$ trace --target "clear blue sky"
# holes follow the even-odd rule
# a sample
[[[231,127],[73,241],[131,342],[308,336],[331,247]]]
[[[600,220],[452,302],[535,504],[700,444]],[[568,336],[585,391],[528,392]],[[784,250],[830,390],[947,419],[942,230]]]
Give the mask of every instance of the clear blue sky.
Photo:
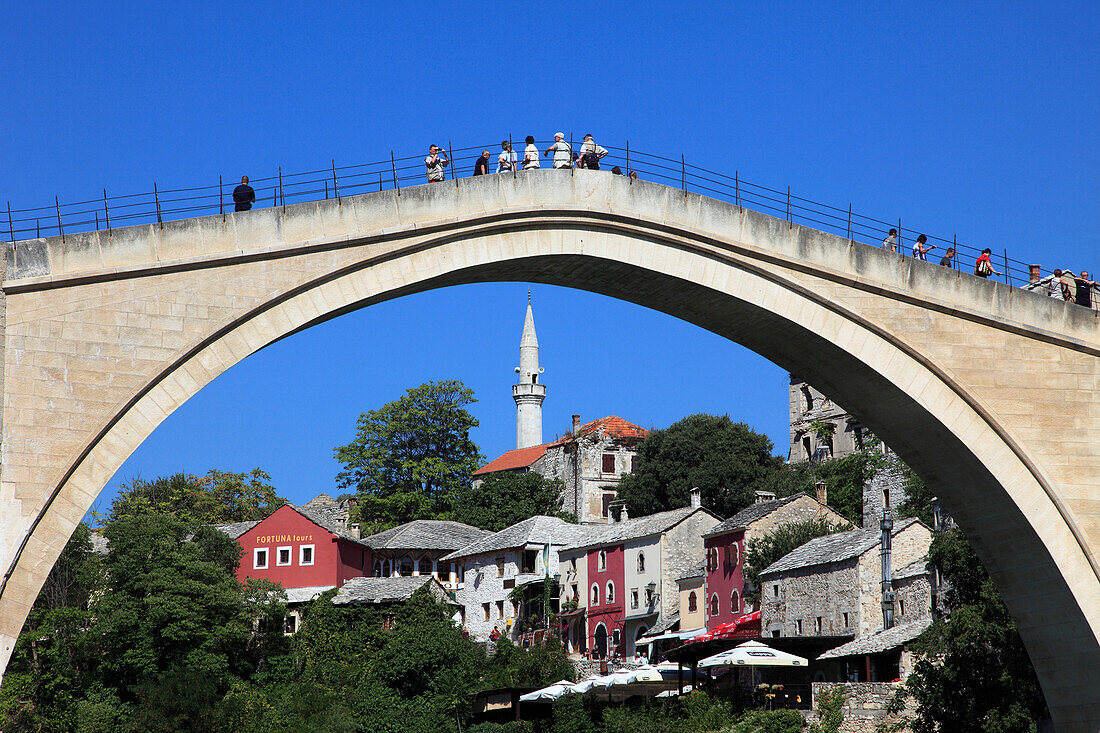
[[[1100,3],[723,3],[563,3],[525,6],[512,3],[196,3],[13,3],[6,8],[0,57],[0,199],[17,208],[123,193],[215,183],[218,179],[298,171],[421,152],[430,141],[479,146],[508,136],[595,133],[599,141],[670,155],[815,199],[985,246],[1049,267],[1095,268],[1100,215]],[[510,397],[527,288],[521,283],[441,290],[371,307],[282,341],[237,365],[176,412],[134,454],[111,483],[181,471],[266,469],[281,492],[295,502],[333,488],[332,447],[352,440],[356,417],[426,380],[460,378],[476,390],[477,441],[490,459],[514,445],[514,405]],[[744,349],[667,316],[582,292],[536,285],[533,297],[548,390],[543,427],[548,438],[565,430],[574,411],[587,420],[614,413],[645,426],[662,427],[692,412],[728,413],[770,435],[779,454],[787,450],[786,373]]]

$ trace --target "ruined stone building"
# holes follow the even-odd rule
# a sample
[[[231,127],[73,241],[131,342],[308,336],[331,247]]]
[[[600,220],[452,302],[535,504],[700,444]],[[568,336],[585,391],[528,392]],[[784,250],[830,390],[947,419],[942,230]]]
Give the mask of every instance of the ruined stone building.
[[[787,461],[793,463],[841,458],[861,449],[866,431],[857,418],[807,383],[791,375],[790,380],[789,397],[790,447]]]
[[[475,489],[488,475],[500,472],[537,473],[549,479],[560,479],[564,486],[559,505],[560,510],[574,514],[581,523],[605,523],[622,476],[633,471],[637,460],[637,446],[648,431],[614,415],[581,424],[579,415],[573,415],[571,430],[564,436],[552,442],[542,443],[542,406],[547,390],[540,377],[544,370],[539,363],[539,350],[531,306],[528,302],[520,349],[519,381],[511,388],[517,407],[517,446],[480,468],[473,476]]]

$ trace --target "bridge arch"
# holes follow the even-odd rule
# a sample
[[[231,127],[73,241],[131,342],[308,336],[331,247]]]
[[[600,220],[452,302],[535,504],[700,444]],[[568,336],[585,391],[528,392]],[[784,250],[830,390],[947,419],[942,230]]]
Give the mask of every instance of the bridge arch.
[[[1100,514],[1092,497],[1100,451],[1079,437],[1100,423],[1100,346],[1093,314],[676,189],[594,172],[541,171],[514,176],[495,176],[254,212],[72,237],[19,244],[5,280],[3,468],[0,472],[4,576],[0,594],[0,638],[3,664],[38,590],[75,526],[114,472],[167,415],[232,365],[277,339],[357,308],[433,288],[488,281],[528,281],[581,288],[663,311],[744,345],[825,390],[888,442],[938,494],[974,543],[1018,621],[1058,725],[1068,731],[1100,728],[1100,578],[1095,551],[1100,538]],[[1086,407],[1066,426],[1037,419],[1070,396]],[[43,374],[56,377],[40,390]]]

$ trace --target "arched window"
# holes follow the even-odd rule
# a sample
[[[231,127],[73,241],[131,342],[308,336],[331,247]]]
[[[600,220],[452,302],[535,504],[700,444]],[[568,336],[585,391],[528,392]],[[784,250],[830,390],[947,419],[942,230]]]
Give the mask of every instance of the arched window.
[[[375,560],[373,564],[373,569],[372,573],[374,577],[383,577],[383,563],[379,560]]]
[[[608,582],[606,590],[606,602],[610,604],[615,602],[615,588],[613,582]]]
[[[428,558],[422,558],[418,564],[418,574],[421,576],[431,575],[432,571],[432,561]]]
[[[400,560],[399,571],[400,576],[405,577],[413,576],[414,565],[413,560],[407,557]]]
[[[719,598],[717,594],[713,594],[711,599],[710,610],[710,615],[712,618],[718,616],[720,612],[720,605]]]
[[[645,559],[644,552],[639,551],[638,555],[637,564],[637,572],[641,573],[645,572]]]
[[[600,596],[599,585],[594,583],[591,587],[591,598],[590,605],[594,606],[599,605],[600,600]]]
[[[382,577],[391,577],[393,574],[393,565],[391,560],[387,559],[383,564],[383,568]]]
[[[740,609],[740,600],[738,592],[735,589],[731,594],[731,613],[735,615],[739,613]]]
[[[695,591],[690,591],[688,599],[688,609],[689,613],[693,613],[697,611],[697,595]]]
[[[598,570],[602,571],[606,570],[607,564],[606,551],[600,550],[598,554]]]
[[[732,542],[730,549],[731,567],[736,567],[739,562],[739,544],[736,542]]]
[[[613,647],[618,647],[621,642],[621,630],[617,628],[612,631],[612,643]]]

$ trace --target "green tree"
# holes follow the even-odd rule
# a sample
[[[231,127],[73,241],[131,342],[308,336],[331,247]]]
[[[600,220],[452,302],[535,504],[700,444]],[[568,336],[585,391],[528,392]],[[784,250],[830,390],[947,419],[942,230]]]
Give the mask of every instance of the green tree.
[[[938,567],[950,588],[944,595],[944,604],[951,616],[936,621],[918,640],[916,648],[924,655],[907,681],[906,689],[917,701],[917,712],[911,728],[917,733],[940,733],[944,731],[1014,733],[1034,730],[1035,721],[1048,715],[1038,681],[1015,624],[1000,596],[966,539],[958,529],[936,534],[929,552],[929,560]]]
[[[536,473],[530,472],[522,474],[506,472],[488,474],[476,489],[467,489],[458,493],[453,506],[452,519],[494,532],[536,515],[558,516],[576,521],[571,515],[559,511],[558,501],[565,487],[559,479],[547,479]]]
[[[759,599],[760,574],[770,565],[812,539],[852,528],[849,524],[834,524],[824,517],[820,517],[804,521],[782,524],[760,537],[750,540],[746,549],[744,560],[744,574],[746,582],[745,598],[754,601]]]
[[[703,505],[721,516],[731,516],[752,503],[755,491],[767,485],[773,473],[785,470],[782,460],[772,454],[773,445],[767,437],[754,431],[743,423],[735,423],[727,416],[696,414],[684,418],[664,429],[651,431],[639,446],[639,466],[633,473],[625,475],[619,485],[619,497],[626,500],[628,509],[633,517],[688,506],[691,488],[701,488]]]
[[[482,457],[469,433],[479,422],[464,408],[475,401],[473,391],[457,380],[424,383],[409,390],[399,399],[360,416],[355,441],[335,449],[335,457],[344,467],[337,476],[337,484],[342,489],[355,491],[360,501],[359,515],[367,521],[377,519],[390,524],[398,524],[415,519],[440,517],[448,514],[457,496],[469,489],[472,474],[482,462]]]
[[[261,519],[286,502],[269,483],[270,476],[257,467],[247,474],[226,472],[215,469],[200,477],[179,473],[149,481],[138,478],[123,486],[113,502],[108,516],[109,520],[153,514],[171,514],[186,522],[216,524]]]

